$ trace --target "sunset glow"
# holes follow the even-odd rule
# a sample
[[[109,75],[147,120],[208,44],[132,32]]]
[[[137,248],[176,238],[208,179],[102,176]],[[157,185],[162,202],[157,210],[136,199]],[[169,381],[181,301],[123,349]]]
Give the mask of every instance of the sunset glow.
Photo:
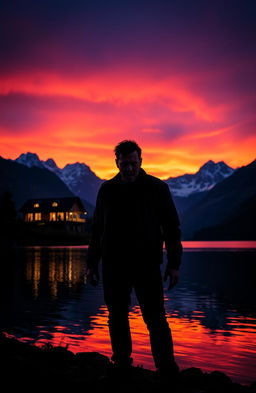
[[[53,158],[60,167],[73,162],[85,162],[100,178],[110,178],[116,171],[114,164],[113,148],[122,139],[135,139],[143,149],[143,166],[149,172],[162,178],[196,172],[207,160],[222,161],[235,168],[249,163],[255,159],[256,138],[255,91],[255,78],[256,61],[254,49],[254,17],[248,1],[245,5],[232,3],[232,9],[222,7],[219,1],[194,10],[189,2],[184,13],[181,5],[170,2],[142,2],[140,8],[132,3],[117,6],[114,1],[108,2],[108,6],[77,1],[60,6],[57,2],[46,2],[43,7],[32,1],[28,10],[16,1],[16,7],[5,5],[1,18],[2,29],[6,34],[0,68],[0,156],[13,159],[28,151],[37,153],[42,160]]]

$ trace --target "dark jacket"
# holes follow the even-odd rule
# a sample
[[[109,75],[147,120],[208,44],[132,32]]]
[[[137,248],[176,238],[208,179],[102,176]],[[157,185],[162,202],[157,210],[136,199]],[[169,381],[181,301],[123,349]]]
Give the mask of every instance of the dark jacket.
[[[178,269],[181,262],[182,247],[180,239],[180,224],[176,209],[173,202],[169,187],[162,180],[147,174],[142,168],[138,176],[134,183],[123,183],[119,173],[113,178],[103,183],[98,193],[96,206],[94,214],[92,233],[92,237],[89,245],[87,267],[96,267],[101,259],[103,263],[114,264],[121,264],[125,260],[135,261],[141,263],[162,263],[163,257],[163,242],[165,242],[168,264],[170,267]]]

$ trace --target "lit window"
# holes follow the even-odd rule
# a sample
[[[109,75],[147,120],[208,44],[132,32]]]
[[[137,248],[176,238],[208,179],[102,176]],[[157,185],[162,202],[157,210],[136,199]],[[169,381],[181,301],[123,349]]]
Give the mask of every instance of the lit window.
[[[75,221],[76,219],[76,213],[72,212],[66,212],[66,221]]]
[[[64,212],[58,212],[57,215],[57,221],[64,221]]]
[[[25,220],[28,222],[31,221],[33,221],[33,213],[27,213],[26,216]]]
[[[38,208],[39,207],[39,203],[35,203],[34,206],[34,208]]]
[[[56,212],[50,212],[50,221],[56,221]]]
[[[52,207],[57,207],[58,205],[58,203],[57,202],[53,202],[52,205]]]
[[[35,213],[35,221],[40,221],[41,219],[41,213]]]

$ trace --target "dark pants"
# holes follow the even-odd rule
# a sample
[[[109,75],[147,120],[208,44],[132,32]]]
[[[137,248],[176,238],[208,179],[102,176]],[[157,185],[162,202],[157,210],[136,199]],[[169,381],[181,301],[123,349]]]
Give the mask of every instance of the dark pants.
[[[128,315],[129,314],[130,298],[132,288],[134,288],[137,299],[139,303],[144,321],[149,331],[151,347],[152,353],[156,368],[160,370],[166,370],[173,369],[175,364],[174,358],[172,337],[170,328],[166,319],[164,304],[163,287],[160,266],[146,267],[143,269],[135,265],[128,268],[119,266],[115,268],[108,263],[104,263],[103,268],[103,275],[104,297],[109,313],[108,323],[113,354],[112,359],[114,363],[125,365],[132,363],[132,345]]]

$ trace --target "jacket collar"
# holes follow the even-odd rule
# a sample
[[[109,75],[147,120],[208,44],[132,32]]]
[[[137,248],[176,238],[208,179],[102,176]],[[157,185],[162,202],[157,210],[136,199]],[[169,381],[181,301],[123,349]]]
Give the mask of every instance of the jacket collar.
[[[139,172],[138,176],[135,181],[130,184],[140,184],[147,175],[147,174],[143,168],[140,168],[140,172]],[[122,184],[126,184],[127,183],[123,183],[121,177],[120,173],[117,174],[117,175],[112,178],[112,180],[116,183]]]

